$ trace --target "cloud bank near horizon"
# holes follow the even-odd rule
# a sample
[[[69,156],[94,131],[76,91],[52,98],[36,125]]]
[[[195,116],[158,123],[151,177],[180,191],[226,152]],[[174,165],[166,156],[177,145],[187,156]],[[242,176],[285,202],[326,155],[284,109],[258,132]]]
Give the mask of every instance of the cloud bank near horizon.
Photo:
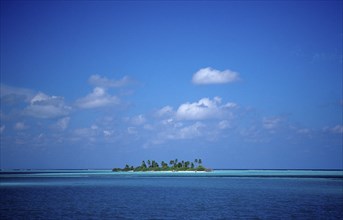
[[[129,84],[126,77],[116,80],[96,75],[91,75],[88,82],[94,87],[92,92],[69,103],[65,102],[62,96],[51,95],[24,88],[18,88],[1,84],[1,101],[5,108],[1,109],[1,130],[2,140],[6,139],[6,143],[18,145],[37,146],[49,148],[49,143],[68,145],[93,146],[129,145],[134,144],[137,148],[146,149],[164,146],[172,143],[189,141],[207,143],[211,145],[215,143],[227,142],[231,139],[244,143],[274,143],[280,141],[287,143],[294,139],[300,139],[304,140],[327,135],[335,136],[343,134],[342,125],[338,124],[317,129],[299,126],[294,123],[287,117],[275,115],[260,115],[246,107],[218,96],[212,98],[204,97],[197,100],[185,101],[176,105],[169,104],[150,112],[139,112],[133,115],[126,112],[127,108],[120,110],[119,106],[123,105],[124,101],[112,89],[125,87]],[[228,81],[220,77],[215,80],[207,78],[207,82]],[[91,109],[99,113],[95,118]],[[218,75],[222,73],[214,71]],[[85,117],[78,116],[85,114]]]

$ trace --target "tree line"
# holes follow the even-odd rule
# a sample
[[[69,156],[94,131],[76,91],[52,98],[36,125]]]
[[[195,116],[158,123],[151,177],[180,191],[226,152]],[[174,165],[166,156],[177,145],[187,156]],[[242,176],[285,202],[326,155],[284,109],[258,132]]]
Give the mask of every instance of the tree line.
[[[167,164],[164,160],[159,163],[154,160],[149,160],[145,161],[143,160],[140,166],[135,167],[128,164],[126,164],[124,168],[114,168],[111,170],[115,172],[119,172],[123,171],[126,172],[132,171],[136,172],[141,171],[210,171],[209,169],[205,168],[202,164],[202,159],[196,159],[192,162],[188,161],[184,161],[184,160],[180,161],[177,159],[174,160],[170,160]]]

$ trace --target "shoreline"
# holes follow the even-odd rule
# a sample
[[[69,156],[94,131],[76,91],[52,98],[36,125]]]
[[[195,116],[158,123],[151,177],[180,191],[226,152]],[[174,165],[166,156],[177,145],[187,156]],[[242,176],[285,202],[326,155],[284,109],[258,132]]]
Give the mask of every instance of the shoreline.
[[[177,171],[120,171],[123,172],[140,173],[200,173],[213,172],[211,171],[179,171],[175,170]]]

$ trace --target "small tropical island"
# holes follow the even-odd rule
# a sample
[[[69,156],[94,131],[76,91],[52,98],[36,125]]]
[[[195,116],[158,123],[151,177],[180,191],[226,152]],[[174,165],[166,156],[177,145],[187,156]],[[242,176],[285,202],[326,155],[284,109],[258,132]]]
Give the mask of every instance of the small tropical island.
[[[126,164],[124,168],[113,168],[112,171],[115,172],[137,172],[156,171],[169,171],[173,172],[184,171],[191,171],[196,172],[198,171],[209,172],[213,170],[203,166],[202,161],[202,159],[195,159],[194,162],[186,161],[182,160],[181,162],[177,159],[174,160],[170,160],[169,163],[162,161],[159,163],[154,160],[147,160],[147,163],[143,160],[140,166],[135,167],[130,165]]]

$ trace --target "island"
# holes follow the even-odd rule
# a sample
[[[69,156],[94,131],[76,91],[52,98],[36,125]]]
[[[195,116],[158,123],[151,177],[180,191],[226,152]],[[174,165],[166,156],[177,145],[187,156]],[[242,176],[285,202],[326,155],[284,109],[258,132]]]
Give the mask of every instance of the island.
[[[182,160],[182,161],[175,159],[176,160],[171,160],[170,159],[169,164],[163,161],[162,160],[159,164],[154,160],[147,160],[147,163],[143,160],[140,166],[135,167],[130,165],[126,164],[124,168],[113,168],[112,171],[115,172],[136,172],[155,171],[169,171],[173,172],[184,171],[191,171],[196,172],[198,171],[209,172],[213,170],[203,166],[202,161],[202,159],[195,159],[194,162],[186,161]]]

